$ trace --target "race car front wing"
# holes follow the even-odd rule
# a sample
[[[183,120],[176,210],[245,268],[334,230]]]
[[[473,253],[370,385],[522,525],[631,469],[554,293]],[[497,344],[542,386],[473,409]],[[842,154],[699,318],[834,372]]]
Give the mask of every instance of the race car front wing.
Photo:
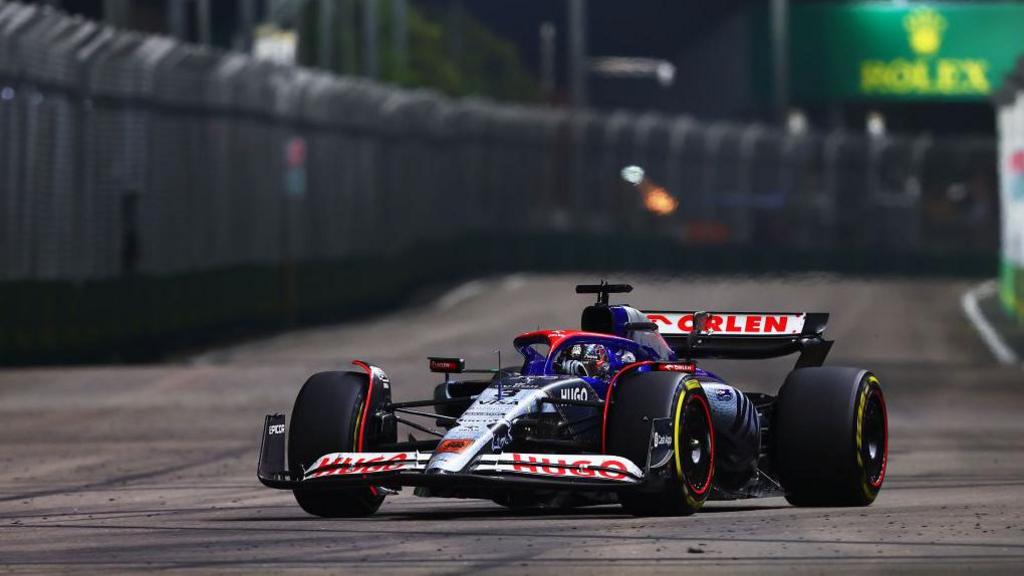
[[[340,452],[323,455],[305,471],[288,471],[285,465],[285,416],[280,414],[266,416],[257,477],[266,486],[279,489],[320,488],[343,486],[431,486],[508,484],[573,489],[618,489],[640,486],[646,478],[646,472],[627,458],[603,454],[543,454],[508,452],[480,455],[463,472],[456,474],[425,472],[432,453],[417,451],[379,452]]]

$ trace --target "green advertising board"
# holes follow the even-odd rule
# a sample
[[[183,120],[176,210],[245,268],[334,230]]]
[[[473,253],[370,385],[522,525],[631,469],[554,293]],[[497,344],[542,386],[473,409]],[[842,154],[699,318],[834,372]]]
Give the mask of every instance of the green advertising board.
[[[1018,57],[1024,54],[1024,3],[990,2],[926,3],[857,2],[837,3],[792,4],[790,20],[790,85],[794,101],[811,101],[886,99],[913,100],[928,99],[957,100],[984,100],[998,88]]]

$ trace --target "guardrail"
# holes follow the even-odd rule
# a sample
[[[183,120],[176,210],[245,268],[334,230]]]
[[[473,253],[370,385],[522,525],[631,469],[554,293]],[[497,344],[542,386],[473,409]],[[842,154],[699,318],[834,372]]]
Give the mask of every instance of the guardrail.
[[[418,282],[505,268],[632,268],[766,270],[801,268],[871,272],[983,273],[995,267],[997,207],[994,143],[987,139],[873,138],[840,132],[791,134],[765,126],[711,123],[654,114],[580,112],[449,99],[429,91],[396,89],[356,79],[282,66],[68,17],[44,7],[0,2],[0,296],[6,308],[0,322],[0,360],[87,358],[117,350],[135,356],[245,327],[334,318],[392,302]],[[625,183],[619,173],[626,165],[641,165],[647,178],[641,187]],[[672,201],[651,205],[651,191],[665,194]]]

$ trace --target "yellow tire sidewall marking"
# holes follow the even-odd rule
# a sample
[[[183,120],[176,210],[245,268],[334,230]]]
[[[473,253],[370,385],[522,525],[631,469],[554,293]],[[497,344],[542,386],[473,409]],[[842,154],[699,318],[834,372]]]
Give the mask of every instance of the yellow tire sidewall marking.
[[[872,388],[872,384],[879,386],[879,380],[873,375],[869,374],[866,378],[866,382],[859,394],[857,402],[856,427],[856,458],[859,469],[861,473],[861,487],[864,494],[868,501],[872,501],[875,496],[875,492],[870,485],[870,480],[867,475],[862,456],[862,447],[863,419],[869,394]]]
[[[364,407],[360,407],[358,411],[353,432],[353,450],[358,450],[358,433],[363,415]]]
[[[685,388],[679,395],[676,405],[674,422],[673,439],[675,449],[674,452],[674,458],[678,481],[680,481],[683,493],[687,506],[694,510],[700,508],[703,502],[693,498],[687,485],[685,476],[683,472],[681,460],[681,438],[683,407],[686,399],[691,391],[700,389],[700,382],[694,378],[685,382]]]

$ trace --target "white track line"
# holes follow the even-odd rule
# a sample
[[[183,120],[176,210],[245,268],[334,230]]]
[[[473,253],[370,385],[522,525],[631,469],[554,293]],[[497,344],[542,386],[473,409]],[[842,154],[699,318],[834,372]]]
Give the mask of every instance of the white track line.
[[[465,282],[441,296],[435,304],[435,309],[442,311],[449,310],[484,293],[487,287],[485,280],[478,279]],[[517,290],[527,283],[522,274],[509,274],[498,281],[502,290],[509,291]]]
[[[524,275],[520,274],[510,274],[502,279],[502,288],[507,291],[514,291],[519,289],[526,284],[526,279]]]
[[[1019,359],[1016,353],[1006,344],[981,311],[978,303],[979,299],[993,295],[998,289],[997,280],[988,280],[969,290],[962,295],[961,302],[964,313],[973,325],[998,362],[1005,365],[1017,364]]]
[[[473,280],[464,283],[445,294],[435,303],[435,309],[443,311],[449,310],[483,293],[485,288],[484,282],[480,280]]]

